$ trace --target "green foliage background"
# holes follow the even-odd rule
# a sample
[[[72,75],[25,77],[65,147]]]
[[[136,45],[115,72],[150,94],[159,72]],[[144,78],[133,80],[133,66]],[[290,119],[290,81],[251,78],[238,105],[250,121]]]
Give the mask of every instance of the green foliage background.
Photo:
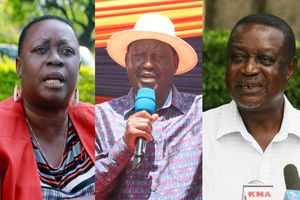
[[[40,16],[49,14],[54,15],[60,16],[67,19],[72,22],[78,36],[79,41],[81,45],[88,47],[92,51],[94,51],[94,8],[95,4],[94,0],[45,0],[0,0],[0,28],[1,26],[0,35],[0,43],[4,43],[17,44],[19,35],[24,26],[30,21],[34,18]]]
[[[83,0],[79,1],[73,0],[51,0],[47,1],[41,0],[0,0],[0,43],[13,44],[17,44],[20,33],[24,26],[35,17],[49,14],[61,16],[70,20],[73,24],[81,44],[90,48],[90,50],[94,52],[94,0]],[[15,70],[15,62],[4,56],[0,56],[0,101],[7,98],[13,94],[13,91],[17,78]],[[82,66],[80,71],[78,84],[80,95],[80,100],[86,102],[95,103],[95,75],[93,67]]]
[[[231,101],[231,98],[228,94],[225,84],[225,72],[227,60],[227,43],[229,35],[229,31],[225,30],[212,31],[205,31],[203,34],[203,74],[203,83],[202,81],[204,107],[203,108],[204,111],[211,108],[214,108],[223,104]],[[289,82],[285,92],[286,95],[291,102],[294,107],[300,109],[300,62],[298,62],[297,68],[293,76]],[[297,40],[297,58],[300,59],[300,42]]]
[[[13,95],[13,90],[17,79],[15,67],[15,62],[9,59],[8,57],[4,56],[5,57],[0,57],[0,101],[1,101]],[[87,102],[94,104],[95,102],[95,92],[94,88],[95,84],[95,77],[94,68],[86,66],[81,66],[80,72],[79,75],[79,79],[78,86],[80,94],[80,101]]]

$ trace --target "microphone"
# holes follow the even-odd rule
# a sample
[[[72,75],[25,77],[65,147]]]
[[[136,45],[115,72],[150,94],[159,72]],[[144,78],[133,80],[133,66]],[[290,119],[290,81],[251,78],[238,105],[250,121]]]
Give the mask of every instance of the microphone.
[[[149,88],[140,88],[137,93],[135,103],[135,110],[136,112],[140,111],[145,110],[152,115],[155,111],[156,105],[156,101],[155,92],[153,89]],[[141,161],[146,149],[146,143],[144,138],[139,136],[136,140],[133,161],[132,165],[132,169],[138,169],[140,165]]]
[[[242,198],[242,200],[258,200],[262,199],[267,200],[272,200],[273,198],[273,185],[268,185],[259,180],[253,180],[248,183],[249,184],[243,185]]]
[[[292,164],[289,164],[285,166],[284,171],[284,177],[287,191],[286,191],[285,195],[284,200],[295,200],[300,198],[300,181],[298,172],[296,166]]]

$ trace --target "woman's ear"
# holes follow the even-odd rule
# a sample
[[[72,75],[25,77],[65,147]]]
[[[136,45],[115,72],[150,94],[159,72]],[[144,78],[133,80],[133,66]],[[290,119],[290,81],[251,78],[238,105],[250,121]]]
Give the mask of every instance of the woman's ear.
[[[22,65],[22,64],[19,57],[17,57],[16,60],[16,72],[18,77],[21,77],[23,68]]]

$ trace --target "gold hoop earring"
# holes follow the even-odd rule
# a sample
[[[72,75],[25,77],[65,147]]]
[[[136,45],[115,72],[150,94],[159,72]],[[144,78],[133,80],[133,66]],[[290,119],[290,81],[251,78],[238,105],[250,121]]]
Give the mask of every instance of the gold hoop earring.
[[[13,98],[15,102],[18,102],[21,98],[21,93],[18,88],[19,83],[18,83],[20,79],[20,77],[18,77],[18,78],[15,85],[13,94]]]
[[[72,102],[75,107],[79,102],[79,90],[80,89],[76,88],[73,95]]]

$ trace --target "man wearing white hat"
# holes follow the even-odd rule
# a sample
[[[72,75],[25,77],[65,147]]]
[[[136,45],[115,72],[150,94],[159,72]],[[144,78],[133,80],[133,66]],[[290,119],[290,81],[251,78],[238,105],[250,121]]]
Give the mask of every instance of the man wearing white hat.
[[[96,106],[96,154],[97,175],[96,180],[96,199],[201,199],[201,179],[202,136],[201,132],[202,126],[202,96],[185,93],[180,93],[172,83],[173,75],[184,73],[192,69],[197,63],[197,54],[190,45],[175,35],[174,25],[169,18],[159,14],[145,14],[138,20],[133,30],[122,31],[115,34],[110,38],[107,44],[107,49],[111,58],[127,70],[128,78],[132,88],[127,95]],[[156,110],[152,115],[145,111],[134,112],[135,96],[138,90],[144,87],[154,89],[156,96]],[[132,158],[134,154],[135,143],[137,137],[143,137],[147,142],[147,147],[145,153],[138,169],[132,169]]]

